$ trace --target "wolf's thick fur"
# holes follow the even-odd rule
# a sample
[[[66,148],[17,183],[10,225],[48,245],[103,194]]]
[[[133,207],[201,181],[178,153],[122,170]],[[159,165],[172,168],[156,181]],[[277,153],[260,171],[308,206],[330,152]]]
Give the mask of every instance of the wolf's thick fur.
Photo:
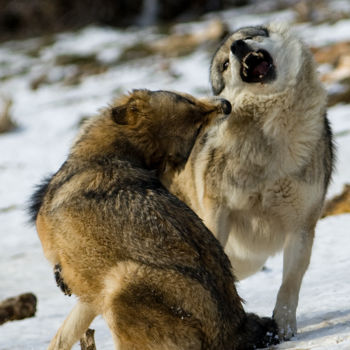
[[[229,261],[219,243],[194,212],[162,186],[156,173],[184,166],[200,128],[213,121],[220,124],[223,111],[229,112],[226,100],[197,100],[188,95],[161,91],[155,92],[140,90],[120,99],[84,127],[73,146],[67,160],[56,174],[37,191],[33,198],[32,210],[45,255],[53,265],[60,264],[62,269],[58,271],[72,293],[79,297],[79,301],[50,344],[49,349],[70,349],[98,313],[103,315],[112,333],[116,345],[120,350],[249,349],[266,345],[278,333],[274,320],[245,313],[236,291]]]
[[[224,41],[213,57],[210,75],[214,94],[228,99],[232,104],[232,113],[225,122],[212,127],[197,140],[184,170],[178,174],[167,173],[162,180],[166,187],[184,201],[196,212],[224,246],[234,268],[236,276],[240,279],[259,271],[268,257],[283,249],[284,253],[283,278],[273,314],[280,328],[280,336],[289,339],[296,331],[296,311],[301,282],[310,260],[316,222],[320,215],[333,166],[333,149],[331,132],[326,115],[326,93],[317,76],[313,59],[305,45],[282,25],[271,25],[267,27],[247,27],[237,31]],[[255,59],[255,65],[249,66]]]

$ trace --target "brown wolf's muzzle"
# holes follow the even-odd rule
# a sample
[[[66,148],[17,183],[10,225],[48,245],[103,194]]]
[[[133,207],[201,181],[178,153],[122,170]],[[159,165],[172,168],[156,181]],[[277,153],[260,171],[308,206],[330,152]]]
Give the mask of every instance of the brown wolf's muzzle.
[[[231,113],[232,109],[231,103],[227,100],[226,99],[222,99],[221,101],[221,105],[222,111],[225,115],[227,115]]]

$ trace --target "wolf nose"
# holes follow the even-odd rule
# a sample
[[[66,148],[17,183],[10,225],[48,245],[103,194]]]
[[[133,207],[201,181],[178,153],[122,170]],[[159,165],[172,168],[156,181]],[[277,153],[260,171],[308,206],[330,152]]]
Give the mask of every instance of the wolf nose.
[[[233,42],[231,46],[231,51],[232,53],[237,55],[238,54],[244,50],[246,50],[247,44],[242,40],[237,40]]]
[[[231,103],[227,100],[226,99],[222,99],[221,101],[221,105],[223,113],[227,115],[231,113],[232,109]]]

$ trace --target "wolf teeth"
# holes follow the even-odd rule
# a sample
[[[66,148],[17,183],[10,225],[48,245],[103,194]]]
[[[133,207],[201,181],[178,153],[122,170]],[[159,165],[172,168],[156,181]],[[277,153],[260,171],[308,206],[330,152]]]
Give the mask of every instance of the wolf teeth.
[[[244,64],[247,59],[253,52],[249,52],[246,56],[243,57],[242,61]]]

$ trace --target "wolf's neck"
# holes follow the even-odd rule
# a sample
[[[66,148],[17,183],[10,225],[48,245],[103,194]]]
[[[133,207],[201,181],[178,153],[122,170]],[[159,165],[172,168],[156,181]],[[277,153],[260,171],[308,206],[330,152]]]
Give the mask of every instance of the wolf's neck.
[[[232,114],[228,120],[229,124],[226,131],[235,141],[235,149],[249,149],[246,156],[249,160],[251,152],[252,155],[260,150],[250,150],[249,144],[255,145],[259,139],[262,148],[270,149],[271,155],[275,155],[270,160],[270,167],[272,167],[272,160],[276,160],[276,164],[286,164],[283,168],[289,171],[293,171],[302,167],[317,146],[319,141],[322,136],[324,124],[321,119],[324,119],[326,98],[325,93],[321,85],[317,83],[311,86],[307,86],[303,89],[288,93],[284,92],[275,95],[257,96],[253,99],[241,100],[237,97]],[[237,137],[237,135],[244,135],[244,137]]]
[[[282,91],[268,94],[241,93],[240,91],[234,91],[232,95],[228,98],[232,104],[232,124],[237,120],[253,121],[256,124],[269,135],[270,131],[277,136],[277,134],[284,135],[290,128],[294,129],[295,125],[302,128],[309,126],[311,120],[316,121],[325,114],[326,108],[326,94],[325,90],[314,74],[314,72],[310,72],[309,76],[301,76],[298,80],[297,85],[292,88],[289,88]]]
[[[127,161],[134,166],[146,168],[146,158],[144,154],[134,146],[132,141],[123,128],[106,119],[99,118],[94,120],[84,128],[80,135],[71,149],[70,158],[78,158],[82,161],[87,162],[94,162],[99,159],[103,160],[108,159],[111,161],[118,160]]]

